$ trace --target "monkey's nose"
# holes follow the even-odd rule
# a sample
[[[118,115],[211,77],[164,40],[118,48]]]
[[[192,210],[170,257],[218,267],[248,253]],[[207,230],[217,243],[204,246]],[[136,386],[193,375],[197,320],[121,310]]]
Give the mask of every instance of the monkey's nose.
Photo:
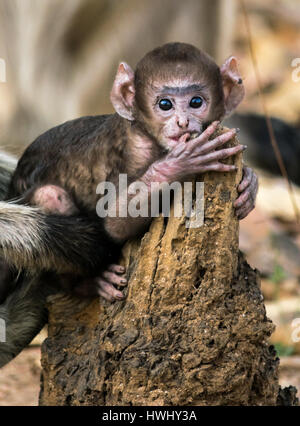
[[[187,128],[189,124],[189,120],[188,118],[184,118],[182,117],[177,119],[177,124],[179,128]]]

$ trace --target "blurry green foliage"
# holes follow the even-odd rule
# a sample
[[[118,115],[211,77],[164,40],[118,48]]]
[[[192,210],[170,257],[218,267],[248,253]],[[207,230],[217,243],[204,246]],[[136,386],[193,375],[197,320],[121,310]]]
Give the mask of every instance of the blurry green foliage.
[[[290,356],[294,354],[295,348],[292,346],[286,345],[280,342],[274,344],[274,347],[276,351],[278,356],[281,357]]]

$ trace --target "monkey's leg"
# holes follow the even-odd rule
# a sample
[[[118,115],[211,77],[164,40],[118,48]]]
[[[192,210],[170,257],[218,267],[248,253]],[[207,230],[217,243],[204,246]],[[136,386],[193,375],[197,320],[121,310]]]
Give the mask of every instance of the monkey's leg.
[[[44,213],[51,214],[58,214],[68,216],[80,213],[73,201],[67,192],[62,188],[56,185],[45,185],[37,188],[33,188],[26,193],[22,198],[22,202],[24,200],[26,205],[27,202],[32,205],[40,207]]]
[[[47,321],[47,310],[45,306],[47,296],[56,292],[57,290],[52,280],[45,279],[40,276],[31,277],[27,276],[21,276],[15,284],[13,291],[9,294],[4,303],[0,305],[0,368],[11,360],[29,344],[32,340],[40,331]]]
[[[127,281],[122,275],[125,270],[122,266],[111,264],[103,271],[98,274],[99,276],[90,278],[84,277],[76,277],[73,275],[60,275],[60,281],[64,289],[82,297],[103,296],[107,301],[122,300],[124,297],[123,293],[115,288],[116,285],[122,287],[126,285]],[[35,205],[42,207],[44,212],[51,213],[56,213],[64,215],[71,215],[79,212],[68,193],[62,188],[55,185],[45,185],[33,190],[27,196],[31,197],[28,201]]]
[[[121,266],[115,265],[115,271],[105,270],[107,266],[117,260],[116,256],[119,250],[115,243],[108,237],[101,227],[101,219],[96,218],[93,223],[88,217],[73,216],[78,210],[68,193],[62,188],[55,185],[44,185],[30,190],[22,196],[22,202],[33,203],[38,206],[41,210],[15,204],[3,203],[4,209],[10,207],[14,213],[7,220],[1,221],[1,207],[0,211],[0,244],[6,241],[10,248],[4,245],[2,251],[7,261],[19,269],[26,268],[32,272],[44,269],[52,270],[65,275],[63,282],[71,282],[63,288],[74,291],[79,295],[91,296],[100,295],[109,300],[113,298],[119,299],[123,297],[122,293],[116,289],[115,285],[124,286],[126,282],[125,278],[119,275]],[[48,220],[52,221],[52,228],[46,224]],[[25,215],[26,225],[21,215],[22,211]],[[13,240],[14,247],[8,242]],[[19,226],[19,232],[15,229]],[[17,251],[24,248],[22,252]],[[54,215],[50,213],[59,213]]]
[[[0,367],[7,363],[26,347],[47,322],[47,312],[45,305],[47,296],[57,291],[58,287],[54,286],[52,282],[64,282],[64,276],[58,281],[49,274],[41,276],[36,270],[34,277],[22,276],[15,282],[11,279],[9,287],[10,293],[3,304],[0,307],[0,340]],[[89,296],[98,294],[109,300],[121,299],[123,296],[121,292],[114,288],[113,284],[124,285],[124,279],[116,274],[124,272],[119,265],[114,265],[110,271],[103,272],[103,276],[93,279],[80,279],[76,287],[76,279],[73,275],[69,276],[69,283],[75,285],[75,293],[82,295]],[[49,185],[32,192],[33,201],[46,210],[53,210],[62,214],[67,214],[74,211],[75,207],[67,193],[61,188],[51,185]],[[64,217],[57,214],[56,219]],[[112,274],[112,276],[106,276],[104,274]],[[103,280],[106,277],[107,281]]]
[[[127,281],[122,275],[126,269],[121,266],[112,264],[107,266],[106,270],[99,273],[99,276],[90,278],[84,277],[77,277],[73,275],[60,275],[60,281],[64,289],[82,297],[103,296],[107,301],[122,300],[124,297],[123,293],[115,288],[116,285],[122,287],[126,285]],[[55,213],[68,216],[79,212],[69,194],[62,188],[55,185],[45,185],[31,190],[29,194],[25,195],[30,203],[40,207],[47,213]]]

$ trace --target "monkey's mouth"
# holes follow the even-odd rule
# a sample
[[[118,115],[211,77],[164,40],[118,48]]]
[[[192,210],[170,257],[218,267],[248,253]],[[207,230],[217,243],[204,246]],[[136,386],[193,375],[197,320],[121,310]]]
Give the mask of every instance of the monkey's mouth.
[[[183,134],[179,135],[174,135],[176,136],[171,137],[172,140],[176,142],[183,142],[181,141],[187,142],[193,139],[194,139],[200,135],[200,133],[196,131],[192,132],[187,132]]]
[[[191,136],[187,139],[187,141],[192,140],[199,136],[201,134],[198,132],[193,132],[189,135]]]
[[[200,133],[196,131],[189,133],[187,133],[183,135],[184,139],[185,142],[189,142],[189,141],[194,139],[200,135]]]

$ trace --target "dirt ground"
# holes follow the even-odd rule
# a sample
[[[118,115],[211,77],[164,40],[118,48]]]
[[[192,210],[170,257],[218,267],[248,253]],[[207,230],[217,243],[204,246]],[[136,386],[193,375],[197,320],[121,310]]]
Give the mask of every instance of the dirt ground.
[[[18,357],[4,368],[0,370],[0,406],[37,406],[38,402],[40,379],[40,347],[30,347],[22,352]],[[282,360],[282,367],[280,373],[280,383],[282,386],[295,385],[300,391],[300,357],[284,357]],[[298,397],[300,396],[298,390]]]
[[[22,352],[16,359],[0,370],[0,406],[34,406],[38,405],[38,400],[40,380],[40,373],[41,369],[40,364],[40,347],[30,347]]]

